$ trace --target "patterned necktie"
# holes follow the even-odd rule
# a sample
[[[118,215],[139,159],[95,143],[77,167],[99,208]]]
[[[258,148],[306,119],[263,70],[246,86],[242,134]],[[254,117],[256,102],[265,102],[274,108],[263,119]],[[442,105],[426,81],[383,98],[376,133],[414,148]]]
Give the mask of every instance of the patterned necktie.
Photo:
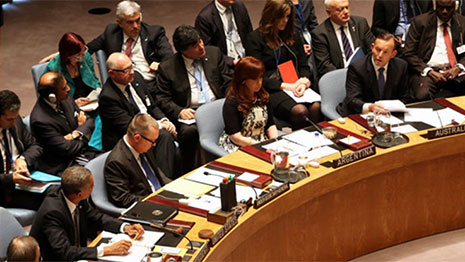
[[[385,85],[385,81],[384,72],[385,68],[382,67],[378,69],[379,74],[378,79],[378,85],[380,98],[381,100],[384,96]]]
[[[148,178],[152,184],[155,190],[157,190],[162,187],[161,186],[159,181],[155,174],[154,174],[147,161],[146,160],[145,156],[142,154],[140,154],[140,160],[142,167],[144,170]]]
[[[62,118],[66,119],[66,116],[63,109],[62,108],[61,103],[58,103],[56,106],[56,111]]]
[[[6,164],[4,169],[5,173],[5,174],[9,174],[9,173],[12,169],[12,164],[11,160],[12,158],[10,150],[10,146],[9,141],[7,135],[7,130],[5,129],[2,130],[4,147],[5,153],[4,151],[5,157],[5,162]]]
[[[126,48],[125,53],[130,59],[132,55],[132,45],[134,41],[134,39],[132,38],[128,38]]]
[[[455,66],[457,62],[455,55],[453,51],[451,40],[449,33],[447,29],[448,27],[447,23],[444,23],[443,26],[443,35],[447,51],[447,55],[449,60],[449,63],[451,67]]]
[[[231,8],[227,8],[225,12],[228,24],[227,27],[227,33],[230,38],[234,29],[232,17],[232,12]]]
[[[344,31],[344,27],[342,26],[340,27],[341,33],[341,37],[343,45],[345,56],[346,61],[348,61],[351,56],[353,52],[348,39]]]
[[[198,65],[199,60],[194,60],[193,64],[194,70],[194,76],[197,87],[199,91],[199,95],[203,95],[203,99],[200,99],[200,96],[199,99],[199,103],[209,103],[210,101],[208,91],[203,80],[202,74]]]
[[[128,96],[128,98],[129,102],[135,113],[136,114],[140,112],[140,110],[135,101],[131,91],[130,90],[130,86],[128,86],[130,85],[126,86],[125,91],[127,92]]]

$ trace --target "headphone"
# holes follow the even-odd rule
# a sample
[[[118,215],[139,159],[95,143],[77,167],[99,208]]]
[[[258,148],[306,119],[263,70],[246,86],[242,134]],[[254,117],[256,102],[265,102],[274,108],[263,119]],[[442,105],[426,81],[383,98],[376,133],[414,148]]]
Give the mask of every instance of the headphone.
[[[56,96],[54,93],[55,88],[53,86],[49,85],[41,85],[39,84],[38,88],[38,92],[40,96],[52,103],[56,103]]]

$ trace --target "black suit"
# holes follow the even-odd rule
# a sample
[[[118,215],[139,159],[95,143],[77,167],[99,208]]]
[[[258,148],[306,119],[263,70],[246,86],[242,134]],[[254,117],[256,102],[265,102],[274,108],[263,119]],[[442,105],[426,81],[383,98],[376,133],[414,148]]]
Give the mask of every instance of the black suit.
[[[67,205],[63,192],[59,187],[51,189],[53,190],[45,199],[37,213],[33,224],[30,233],[38,242],[40,247],[42,257],[47,261],[62,261],[93,260],[97,259],[97,247],[86,247],[88,238],[92,239],[96,237],[98,231],[104,230],[116,233],[120,231],[121,221],[99,212],[90,206],[86,199],[81,201],[76,208],[79,208],[79,233],[80,247],[75,246],[75,236],[72,215]]]
[[[301,5],[305,23],[306,25],[306,29],[310,32],[319,25],[318,24],[317,18],[315,14],[314,5],[312,0],[301,0],[299,1]],[[298,17],[298,14],[295,15],[294,21],[296,32],[299,32],[302,38],[302,42],[306,42],[303,40],[305,40],[302,35],[303,29],[301,21]]]
[[[100,114],[102,122],[103,149],[106,151],[112,150],[118,141],[126,134],[129,123],[137,113],[123,93],[109,77],[99,97]],[[174,137],[170,133],[161,128],[155,151],[157,156],[163,156],[164,161],[161,160],[160,167],[169,177],[176,178],[181,172],[179,166],[180,162],[178,150],[174,143]],[[132,85],[141,100],[147,109],[147,113],[157,120],[164,118],[165,116],[149,93],[146,88],[146,84],[142,77],[139,73],[135,72]]]
[[[48,104],[40,96],[33,109],[30,117],[32,132],[35,137],[44,150],[44,153],[38,165],[38,170],[51,174],[57,174],[63,171],[69,166],[74,164],[74,158],[79,154],[85,154],[90,158],[95,155],[96,150],[88,146],[88,142],[92,134],[94,127],[94,120],[88,116],[86,122],[79,127],[76,116],[80,111],[73,99],[69,97],[61,102],[61,106],[65,114],[66,120]],[[79,139],[69,140],[65,140],[64,136],[72,132],[75,129],[83,134]]]
[[[153,62],[160,62],[173,54],[171,46],[167,37],[166,38],[164,27],[157,25],[148,25],[142,21],[140,35],[141,43],[144,55],[149,65]],[[104,32],[99,36],[87,44],[90,53],[93,53],[100,49],[104,50],[107,56],[115,52],[121,52],[124,38],[122,28],[115,24],[108,24],[106,27]]]
[[[206,45],[210,45],[219,47],[223,54],[227,56],[227,48],[226,37],[223,24],[218,10],[215,5],[215,1],[213,1],[202,9],[196,18],[195,25],[196,28],[199,32],[201,37]],[[244,47],[248,34],[253,30],[247,9],[243,3],[236,0],[231,7],[238,33],[241,39],[242,44]],[[232,66],[234,58],[230,57],[225,57],[227,65]]]
[[[108,157],[105,164],[104,172],[108,195],[111,202],[117,206],[122,207],[128,207],[136,201],[140,201],[153,192],[147,178],[139,166],[138,160],[135,159],[129,148],[125,143],[123,137],[116,145]],[[158,162],[153,151],[149,151],[144,154],[148,162],[151,166],[162,186],[172,181],[164,175],[162,171],[158,168],[157,164],[165,160],[159,158]]]
[[[311,32],[312,38],[312,47],[318,71],[318,75],[321,76],[330,71],[337,69],[344,68],[344,62],[341,50],[341,48],[332,24],[330,18],[328,18]],[[350,32],[353,43],[354,50],[360,46],[366,55],[371,52],[371,44],[374,40],[374,36],[371,32],[367,22],[365,18],[352,15],[348,23],[348,28]]]
[[[184,163],[183,166],[185,172],[189,171],[196,166],[194,157],[199,145],[197,128],[195,124],[189,126],[178,122],[180,110],[191,107],[191,88],[185,63],[181,53],[177,53],[161,63],[158,70],[159,75],[158,79],[159,83],[156,98],[159,102],[161,108],[170,119],[177,126],[178,136]],[[225,62],[224,57],[219,48],[212,46],[206,46],[206,55],[200,60],[203,68],[203,70],[210,87],[216,98],[224,98],[231,79],[231,72]]]
[[[412,20],[410,28],[406,38],[404,58],[408,63],[412,76],[412,85],[415,89],[415,95],[417,100],[422,100],[429,99],[439,91],[438,89],[441,84],[436,84],[427,76],[423,78],[420,74],[427,66],[427,64],[431,58],[435,47],[437,31],[437,23],[438,19],[435,11],[431,11],[416,17]],[[452,43],[452,48],[458,63],[465,65],[465,53],[457,54],[457,47],[461,46],[465,43],[463,37],[465,34],[465,17],[461,15],[455,14],[451,19],[451,27],[450,27]],[[444,87],[452,87],[452,81],[448,81]],[[457,90],[452,91],[456,95],[460,95],[460,88]]]
[[[388,32],[394,34],[399,22],[400,16],[400,0],[375,0],[373,7],[372,31],[375,36],[381,33]],[[418,15],[429,11],[433,9],[433,4],[431,0],[413,0],[415,8],[414,12]]]
[[[40,205],[42,197],[35,194],[30,195],[23,191],[18,191],[14,190],[15,185],[11,174],[4,174],[4,161],[0,158],[0,186],[2,193],[0,193],[0,205],[7,207],[20,207],[24,208],[37,209]],[[30,171],[32,172],[35,168],[38,160],[42,154],[43,150],[32,135],[29,133],[20,116],[16,117],[16,125],[12,126],[9,130],[10,135],[19,155],[24,157]],[[6,197],[12,199],[5,199],[5,194],[10,194]],[[30,200],[24,201],[26,196]]]
[[[411,99],[408,85],[407,64],[404,60],[395,57],[390,60],[388,65],[384,93],[381,97],[378,85],[378,79],[372,61],[372,55],[367,55],[366,57],[355,62],[350,65],[349,64],[346,82],[346,96],[343,102],[338,105],[337,109],[338,113],[344,116],[351,114],[358,114],[362,113],[363,104],[375,102],[379,100],[385,100],[398,99],[405,103],[409,103]]]

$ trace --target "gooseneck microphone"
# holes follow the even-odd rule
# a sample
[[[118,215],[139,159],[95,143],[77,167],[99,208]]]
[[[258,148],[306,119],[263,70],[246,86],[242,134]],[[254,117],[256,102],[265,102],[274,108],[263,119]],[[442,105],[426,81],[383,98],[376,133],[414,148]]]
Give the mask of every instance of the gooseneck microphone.
[[[324,134],[320,127],[317,125],[311,120],[306,116],[304,116],[305,121],[306,121],[312,125],[320,134],[324,136]],[[336,146],[336,148],[342,158],[342,155],[343,157],[342,150],[338,144],[332,139],[327,138]]]
[[[178,227],[176,230],[164,227],[154,224],[150,224],[150,226],[161,231],[166,233],[170,233],[174,235],[175,236],[180,236],[188,240],[188,241],[190,245],[190,250],[193,250],[193,245],[190,239],[183,233],[184,231],[185,230],[181,227]]]

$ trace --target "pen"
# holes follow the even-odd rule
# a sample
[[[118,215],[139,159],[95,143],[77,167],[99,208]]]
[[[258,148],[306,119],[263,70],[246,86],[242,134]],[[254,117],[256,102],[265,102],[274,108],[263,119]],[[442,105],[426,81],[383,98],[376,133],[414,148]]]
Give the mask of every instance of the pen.
[[[140,232],[138,232],[134,237],[132,240],[133,241],[137,240],[138,236],[139,238]]]
[[[349,136],[348,134],[347,139],[348,144],[350,144],[350,134]]]

